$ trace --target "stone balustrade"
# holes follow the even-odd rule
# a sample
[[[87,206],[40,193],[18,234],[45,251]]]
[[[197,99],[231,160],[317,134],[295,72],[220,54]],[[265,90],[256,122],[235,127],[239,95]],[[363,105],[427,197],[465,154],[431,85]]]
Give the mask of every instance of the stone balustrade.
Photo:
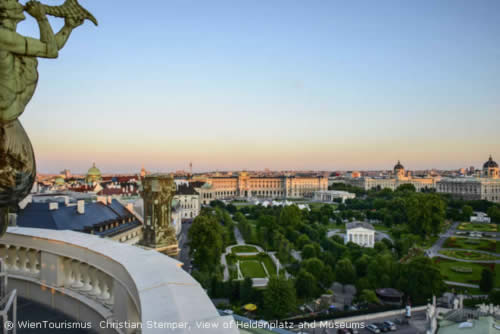
[[[38,302],[56,309],[79,321],[91,322],[94,329],[100,333],[163,333],[162,324],[184,324],[184,328],[170,329],[171,333],[238,333],[238,329],[226,325],[232,321],[232,317],[221,317],[200,285],[180,267],[180,263],[160,253],[78,232],[11,227],[0,241],[0,254],[9,277],[8,290],[16,289],[19,296]],[[139,324],[141,328],[124,328],[119,326],[126,323]],[[221,325],[213,328],[199,327],[200,322]],[[116,325],[106,325],[106,329],[101,327],[103,323]],[[150,325],[156,323],[159,327]]]

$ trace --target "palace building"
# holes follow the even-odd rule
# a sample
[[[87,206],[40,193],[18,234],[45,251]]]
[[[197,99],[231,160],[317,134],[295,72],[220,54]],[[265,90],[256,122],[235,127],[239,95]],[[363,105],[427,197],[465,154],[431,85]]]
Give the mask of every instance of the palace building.
[[[378,188],[382,189],[387,188],[393,190],[397,189],[401,185],[406,184],[410,184],[414,185],[417,191],[421,191],[424,189],[434,189],[436,186],[436,182],[441,178],[432,176],[422,177],[413,177],[409,171],[405,171],[404,167],[399,160],[394,167],[393,172],[391,177],[382,177],[378,178],[374,177],[354,177],[346,180],[345,183],[367,190]]]
[[[328,178],[323,176],[301,175],[263,176],[250,175],[246,172],[242,172],[237,175],[213,176],[197,179],[206,183],[197,189],[201,199],[202,204],[208,204],[214,200],[238,198],[292,198],[311,197],[315,191],[328,190]]]
[[[436,189],[438,193],[446,193],[458,198],[466,200],[487,200],[493,202],[500,203],[500,187],[499,166],[490,155],[488,160],[483,164],[483,168],[480,177],[470,177],[444,178],[437,182],[437,186]]]

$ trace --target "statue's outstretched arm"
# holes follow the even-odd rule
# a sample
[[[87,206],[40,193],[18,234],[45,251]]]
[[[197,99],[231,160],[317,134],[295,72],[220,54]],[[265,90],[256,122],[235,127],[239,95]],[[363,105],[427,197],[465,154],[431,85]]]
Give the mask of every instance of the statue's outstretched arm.
[[[56,58],[58,55],[58,49],[55,36],[45,13],[43,5],[36,1],[31,1],[26,4],[26,11],[37,20],[40,31],[40,40],[20,35],[14,31],[3,28],[0,28],[0,48],[13,53],[25,56],[49,58]]]
[[[45,43],[45,54],[37,55],[38,57],[55,58],[58,56],[58,48],[56,42],[56,38],[48,20],[46,15],[44,6],[40,2],[36,1],[29,1],[26,5],[25,9],[32,17],[36,19],[39,26],[40,34],[40,42]]]
[[[23,36],[12,31],[5,29],[0,29],[0,49],[14,53],[19,55],[35,57],[53,58],[57,58],[57,49],[55,49],[55,54],[53,50],[49,50],[48,44],[41,41],[33,38]]]

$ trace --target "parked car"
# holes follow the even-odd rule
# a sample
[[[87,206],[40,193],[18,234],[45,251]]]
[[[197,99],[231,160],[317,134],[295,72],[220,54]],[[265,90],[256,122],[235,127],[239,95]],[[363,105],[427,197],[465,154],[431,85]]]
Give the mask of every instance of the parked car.
[[[356,329],[344,328],[342,328],[337,330],[337,334],[359,334],[358,330]]]
[[[368,324],[370,325],[366,326],[366,329],[373,333],[379,334],[380,332],[379,328],[376,325],[372,324]]]
[[[380,329],[381,332],[390,332],[391,330],[391,326],[387,325],[384,320],[384,322],[379,322],[374,324]]]
[[[407,318],[399,318],[395,320],[396,323],[402,325],[408,325],[409,323]]]
[[[379,329],[382,332],[386,332],[390,331],[390,327],[386,325],[383,323],[375,323],[375,324]]]
[[[394,322],[390,321],[384,321],[384,324],[389,327],[391,331],[396,331],[397,329],[397,328]]]

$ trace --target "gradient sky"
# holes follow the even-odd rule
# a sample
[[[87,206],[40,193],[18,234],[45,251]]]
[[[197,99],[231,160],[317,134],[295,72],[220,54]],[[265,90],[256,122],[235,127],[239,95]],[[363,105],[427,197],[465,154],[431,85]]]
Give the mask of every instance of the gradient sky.
[[[136,172],[143,166],[152,171],[169,171],[186,168],[191,160],[195,171],[219,169],[390,169],[399,158],[408,169],[480,166],[490,153],[500,161],[500,0],[327,1],[301,0],[243,0],[212,1],[169,0],[127,1],[78,0],[100,20],[97,29],[89,22],[76,30],[57,60],[40,60],[40,79],[36,94],[21,119],[33,143],[40,172],[57,172],[67,167],[75,172],[85,171],[95,161],[103,172]],[[19,25],[19,33],[35,36],[39,35],[32,18]],[[53,19],[55,30],[61,26],[62,19]],[[44,1],[52,5],[63,1]]]

